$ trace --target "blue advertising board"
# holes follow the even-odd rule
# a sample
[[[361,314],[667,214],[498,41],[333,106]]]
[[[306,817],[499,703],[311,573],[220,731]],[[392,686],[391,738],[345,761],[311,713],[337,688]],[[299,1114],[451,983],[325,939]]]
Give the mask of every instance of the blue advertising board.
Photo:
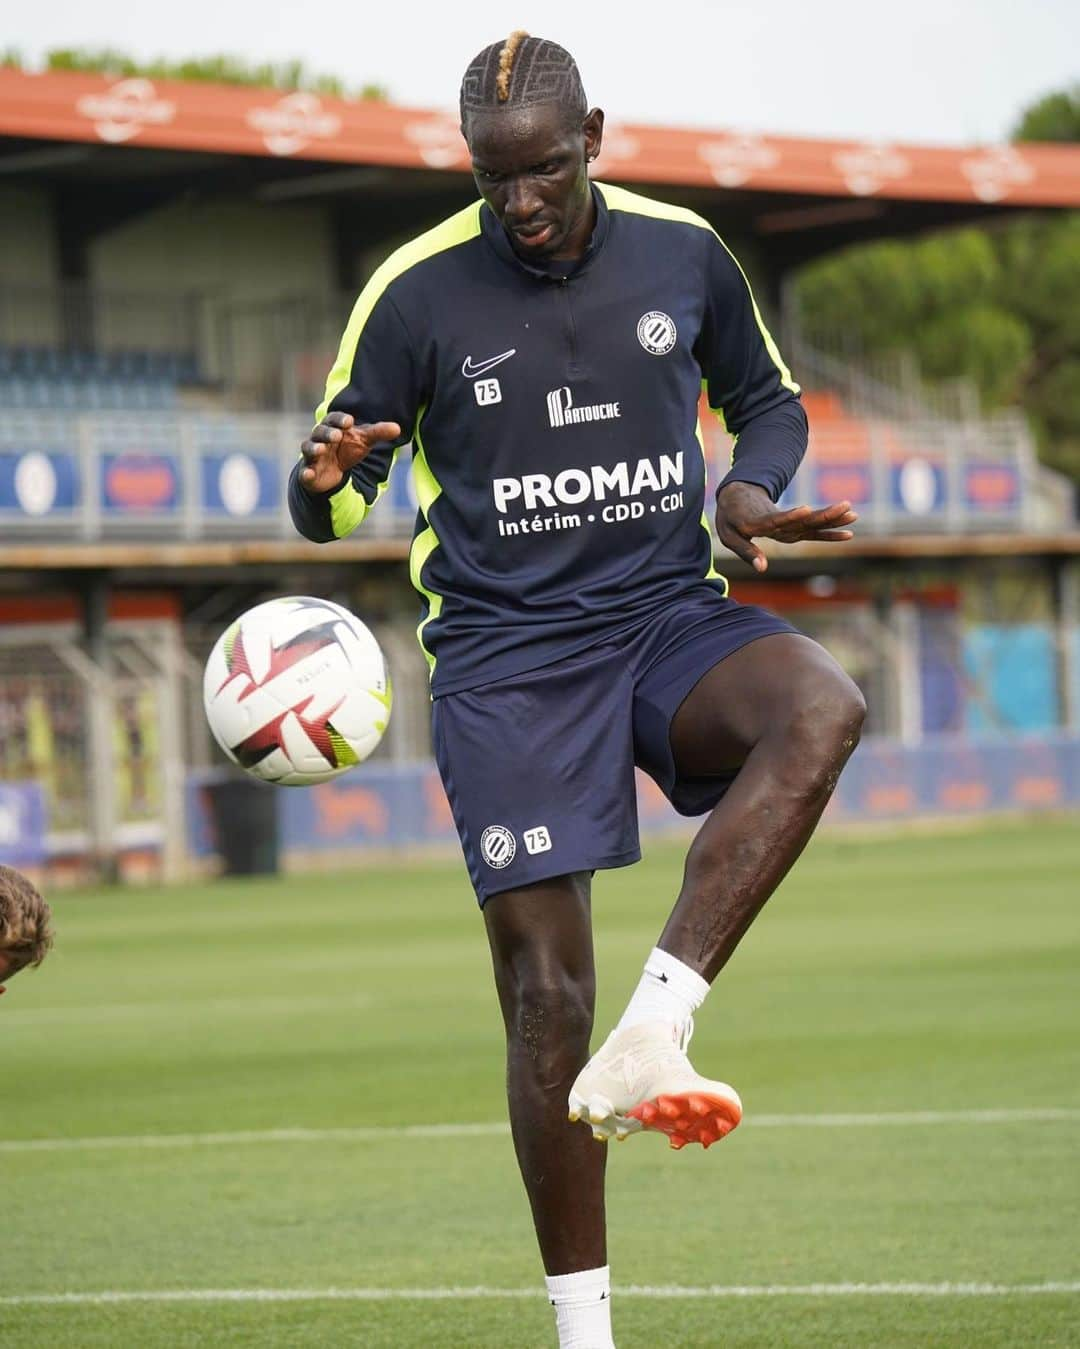
[[[203,510],[211,516],[233,519],[244,519],[276,512],[280,507],[283,484],[280,465],[274,457],[241,452],[219,454],[204,454],[200,462],[200,499]]]
[[[74,455],[65,452],[33,450],[2,450],[0,454],[0,512],[29,519],[38,519],[62,513],[71,513],[80,502],[80,486],[78,466]]]
[[[16,867],[39,865],[44,862],[46,855],[47,810],[44,790],[38,782],[17,782],[13,783],[0,783],[0,863]]]
[[[1021,482],[1019,470],[1015,465],[996,462],[969,462],[964,466],[963,487],[965,506],[972,512],[990,514],[1014,514],[1019,510],[1021,503]]]
[[[872,497],[872,477],[869,465],[846,462],[817,461],[811,467],[811,499],[814,505],[824,505],[846,500],[856,507],[869,505]]]
[[[888,820],[922,817],[975,816],[1002,810],[1040,811],[1080,805],[1080,735],[975,738],[942,734],[913,747],[878,738],[862,742],[841,776],[826,818],[833,822]],[[363,765],[325,784],[307,789],[264,789],[277,792],[279,838],[286,853],[307,854],[391,849],[405,852],[424,844],[456,845],[456,831],[435,764]],[[188,844],[191,855],[205,859],[219,850],[211,798],[212,784],[228,773],[193,774],[188,783]],[[637,773],[638,816],[642,836],[693,831],[694,823],[677,815],[653,780]]]
[[[863,820],[978,815],[1004,810],[1034,811],[1080,805],[1080,737],[1067,735],[978,738],[946,734],[911,747],[884,740],[867,740],[860,745],[842,775],[826,818],[833,820]]]
[[[913,456],[890,466],[890,498],[893,509],[905,515],[924,518],[940,514],[946,506],[946,474],[944,464],[922,456]]]
[[[454,844],[457,837],[450,808],[435,763],[424,761],[398,765],[376,764],[363,766],[323,784],[307,788],[264,788],[277,793],[279,842],[287,852],[331,852],[365,848],[408,849],[412,845]],[[208,857],[221,850],[213,805],[213,785],[239,776],[228,769],[192,774],[187,785],[188,845],[193,857]],[[685,825],[650,779],[638,773],[639,815],[644,832]]]
[[[1057,723],[1059,706],[1058,655],[1054,634],[1040,623],[974,624],[963,635],[963,661],[965,672],[972,686],[982,690],[982,696],[966,707],[966,729],[975,733],[1051,731]]]
[[[181,479],[179,459],[175,455],[128,452],[124,453],[106,453],[101,456],[101,505],[105,515],[171,515],[178,511],[181,498]]]

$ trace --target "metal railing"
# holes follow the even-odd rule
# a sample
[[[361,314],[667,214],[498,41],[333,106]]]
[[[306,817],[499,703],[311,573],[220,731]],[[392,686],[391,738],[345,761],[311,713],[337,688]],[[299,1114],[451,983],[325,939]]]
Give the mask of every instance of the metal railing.
[[[1039,464],[1027,425],[1019,414],[1004,414],[992,419],[957,421],[927,417],[907,421],[849,417],[834,421],[812,419],[808,454],[782,500],[786,505],[806,501],[818,505],[849,498],[859,511],[861,530],[873,533],[978,532],[989,529],[1055,533],[1074,524],[1073,494],[1068,481]]]
[[[0,410],[0,520],[8,536],[64,538],[73,542],[150,536],[186,540],[235,536],[296,538],[286,504],[285,483],[311,419],[283,414],[206,414],[194,412],[98,413],[80,415]],[[392,522],[386,517],[376,528],[385,531]]]
[[[144,537],[179,540],[296,537],[287,509],[285,484],[310,424],[310,415],[170,411],[73,414],[5,409],[0,403],[0,525],[8,539],[38,537],[77,542]],[[1071,494],[1063,479],[1038,466],[1023,419],[1003,417],[991,421],[957,423],[938,419],[904,423],[849,418],[813,426],[807,458],[784,498],[785,502],[852,500],[869,532],[1060,530],[1073,524]],[[409,536],[415,523],[416,505],[406,456],[401,457],[386,495],[363,528],[368,536]],[[710,491],[730,463],[730,442],[711,417],[706,427]]]
[[[163,377],[182,384],[224,391],[236,405],[259,409],[309,409],[317,403],[355,296],[332,293],[245,297],[214,290],[114,290],[77,282],[44,285],[0,283],[0,395],[7,384],[29,384],[30,404],[48,408],[51,392],[66,384],[128,378]]]

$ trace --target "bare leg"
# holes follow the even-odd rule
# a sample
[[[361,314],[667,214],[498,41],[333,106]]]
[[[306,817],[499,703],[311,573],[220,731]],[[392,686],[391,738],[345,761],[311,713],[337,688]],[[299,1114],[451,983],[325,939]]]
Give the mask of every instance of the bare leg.
[[[710,670],[687,696],[672,722],[670,740],[680,776],[704,777],[738,771],[732,785],[702,826],[687,855],[681,891],[658,944],[711,982],[727,961],[760,910],[804,848],[859,737],[866,707],[858,689],[822,648],[803,636],[776,634],[751,643]]]
[[[588,1058],[595,996],[589,876],[583,874],[557,878],[491,897],[483,908],[507,1038],[507,1089],[513,1140],[547,1274],[563,1274],[602,1267],[607,1263],[604,1198],[605,1148],[596,1146],[587,1131],[567,1122],[567,1096],[575,1077]]]

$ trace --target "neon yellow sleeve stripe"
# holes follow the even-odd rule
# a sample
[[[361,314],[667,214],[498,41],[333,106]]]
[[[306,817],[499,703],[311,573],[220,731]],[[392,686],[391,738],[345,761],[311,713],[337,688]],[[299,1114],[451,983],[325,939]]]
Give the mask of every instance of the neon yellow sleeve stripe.
[[[413,462],[413,478],[419,507],[426,521],[429,515],[431,507],[442,491],[441,485],[434,476],[428,463],[418,427],[416,437],[416,449]]]
[[[701,517],[701,524],[707,536],[709,565],[704,578],[723,582],[723,595],[727,596],[730,588],[727,578],[718,572],[715,565],[714,539],[707,514],[704,510]],[[700,418],[697,418],[695,428],[695,435],[702,454],[703,464],[706,456],[704,441]]]
[[[332,401],[350,382],[356,349],[363,329],[376,303],[391,282],[417,264],[441,252],[467,242],[480,233],[480,210],[482,203],[478,201],[396,250],[374,273],[358,297],[341,340],[337,357],[328,377],[323,401],[315,413],[316,422],[322,421]]]
[[[702,217],[689,209],[643,196],[620,187],[594,182],[610,210],[622,210],[635,214],[689,224],[715,232],[710,224]]]
[[[653,200],[619,187],[595,183],[610,210],[621,210],[640,215],[694,225],[712,233],[734,262],[747,287],[755,319],[768,353],[777,369],[782,386],[797,394],[801,391],[783,360],[774,339],[763,321],[748,279],[736,257],[708,221],[689,209]]]
[[[390,477],[399,455],[401,447],[396,447],[391,459],[386,476],[377,486],[375,499],[369,504],[350,478],[342,489],[330,497],[331,527],[336,538],[344,538],[357,528],[388,488]]]
[[[440,616],[444,596],[430,590],[423,584],[422,569],[441,541],[429,521],[429,512],[443,489],[429,467],[420,432],[420,426],[425,408],[419,413],[414,437],[413,478],[420,510],[428,526],[414,538],[409,554],[410,578],[415,589],[427,598],[428,612],[417,627],[417,637],[429,667],[429,674],[434,675],[435,658],[424,643],[424,630],[429,623]]]
[[[360,524],[368,513],[369,505],[350,479],[340,491],[330,498],[331,527],[336,538],[342,538],[352,533]]]
[[[723,585],[723,597],[727,597],[730,590],[730,585],[727,577],[718,572],[715,565],[715,559],[713,535],[706,513],[702,512],[701,526],[705,531],[708,541],[710,563],[704,579],[721,581]]]
[[[443,597],[426,589],[419,579],[423,566],[440,542],[434,530],[429,527],[415,538],[410,553],[410,575],[415,589],[427,597],[429,607],[427,613],[417,626],[417,638],[429,668],[429,676],[434,674],[435,658],[424,642],[424,630],[429,623],[438,617],[441,612]]]

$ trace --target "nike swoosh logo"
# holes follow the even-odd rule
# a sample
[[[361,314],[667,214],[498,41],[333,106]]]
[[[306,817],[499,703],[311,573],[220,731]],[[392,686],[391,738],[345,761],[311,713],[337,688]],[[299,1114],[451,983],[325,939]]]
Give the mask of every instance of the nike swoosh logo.
[[[467,378],[475,378],[512,357],[516,354],[516,349],[511,349],[503,353],[487,360],[474,364],[471,357],[466,357],[462,367],[462,374]]]

